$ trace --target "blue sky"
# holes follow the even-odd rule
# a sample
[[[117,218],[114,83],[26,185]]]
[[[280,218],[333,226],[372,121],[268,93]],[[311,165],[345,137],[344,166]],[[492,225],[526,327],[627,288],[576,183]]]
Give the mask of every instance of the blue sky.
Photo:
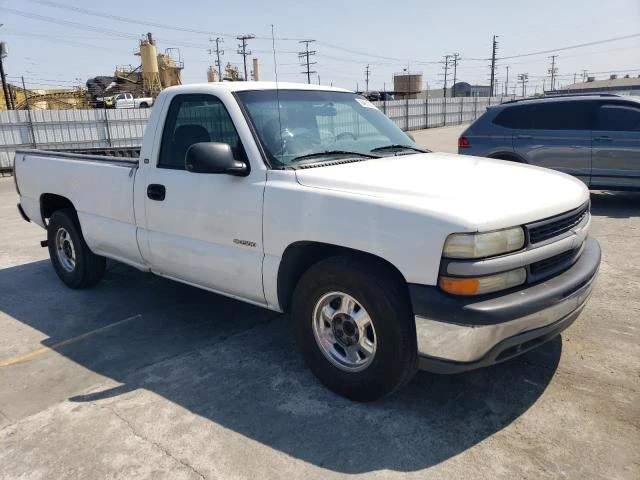
[[[499,57],[507,57],[640,33],[640,0],[543,0],[523,2],[519,0],[451,1],[406,0],[398,2],[328,0],[320,1],[184,1],[148,0],[97,2],[73,0],[49,0],[62,6],[82,8],[156,25],[142,25],[109,18],[83,14],[68,8],[56,8],[42,0],[0,0],[0,38],[10,46],[4,67],[13,83],[23,74],[29,87],[49,88],[70,86],[95,75],[111,75],[116,65],[139,64],[139,58],[133,55],[142,34],[150,30],[156,38],[159,50],[179,46],[185,63],[183,83],[206,81],[206,68],[213,61],[207,52],[211,37],[224,36],[224,61],[242,66],[234,35],[249,33],[261,38],[249,41],[249,47],[260,61],[262,80],[274,79],[274,66],[270,37],[272,23],[275,28],[278,71],[280,81],[305,81],[296,52],[302,49],[298,39],[315,39],[315,67],[322,83],[353,89],[363,88],[365,67],[369,63],[371,71],[370,89],[391,88],[393,73],[405,68],[423,72],[430,88],[442,85],[442,55],[459,52],[458,80],[488,84],[489,71],[487,58],[491,53],[492,34],[499,35]],[[610,71],[640,75],[640,36],[629,39],[556,52],[560,84],[572,83],[574,72],[580,76],[585,69],[598,78],[608,78]],[[550,62],[547,54],[498,60],[498,81],[503,84],[508,66],[511,86],[518,73],[529,73],[529,91],[540,90]]]

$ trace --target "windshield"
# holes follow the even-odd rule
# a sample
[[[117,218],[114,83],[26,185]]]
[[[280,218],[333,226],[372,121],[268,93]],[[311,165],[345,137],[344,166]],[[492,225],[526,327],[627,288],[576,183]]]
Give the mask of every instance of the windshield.
[[[273,166],[293,166],[351,157],[373,158],[396,153],[406,147],[408,152],[423,151],[401,130],[369,101],[358,95],[347,92],[300,90],[237,91],[237,96],[246,109],[266,153]],[[276,107],[279,98],[280,109]]]

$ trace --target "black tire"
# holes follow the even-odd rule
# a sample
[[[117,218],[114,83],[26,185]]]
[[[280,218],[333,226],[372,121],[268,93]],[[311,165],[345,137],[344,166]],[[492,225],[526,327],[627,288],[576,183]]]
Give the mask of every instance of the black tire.
[[[326,259],[312,266],[301,278],[295,290],[291,309],[297,343],[308,366],[324,385],[340,395],[358,401],[372,401],[395,391],[409,382],[417,370],[417,351],[415,323],[404,280],[398,273],[382,263],[358,256],[339,256]],[[366,310],[374,326],[377,347],[371,363],[363,370],[354,372],[338,368],[326,357],[314,334],[314,312],[317,304],[326,294],[336,291],[343,292],[354,298],[359,305]]]
[[[81,289],[95,286],[104,276],[106,265],[106,258],[95,254],[89,249],[84,239],[76,213],[72,208],[55,211],[50,218],[47,231],[48,246],[50,258],[55,271],[58,276],[67,287],[74,289]],[[75,265],[70,269],[64,266],[58,254],[56,243],[56,237],[62,229],[66,231],[71,241],[75,255]]]
[[[146,102],[142,102],[141,104],[140,102],[139,108],[148,108],[149,106]]]

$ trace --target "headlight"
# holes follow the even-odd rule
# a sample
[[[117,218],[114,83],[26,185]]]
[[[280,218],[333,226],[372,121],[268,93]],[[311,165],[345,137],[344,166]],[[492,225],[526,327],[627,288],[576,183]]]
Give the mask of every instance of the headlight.
[[[443,256],[449,258],[471,259],[488,257],[511,252],[521,249],[524,246],[525,240],[524,230],[520,227],[516,227],[487,233],[463,234],[453,234],[448,237],[445,243],[443,251]]]
[[[490,293],[514,287],[525,283],[527,277],[525,268],[521,268],[498,274],[475,278],[453,277],[448,277],[444,276],[440,277],[439,284],[443,291],[457,295],[478,295]]]

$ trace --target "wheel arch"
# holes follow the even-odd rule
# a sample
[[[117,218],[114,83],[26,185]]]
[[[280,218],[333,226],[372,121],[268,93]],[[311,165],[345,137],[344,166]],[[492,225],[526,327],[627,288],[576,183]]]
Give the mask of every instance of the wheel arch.
[[[383,265],[392,273],[408,292],[407,282],[404,276],[397,267],[387,260],[377,255],[359,250],[337,245],[313,241],[299,241],[291,244],[284,250],[279,266],[277,276],[277,295],[280,308],[285,312],[289,310],[295,288],[299,280],[306,271],[318,262],[331,257],[343,255],[350,255],[368,259]]]
[[[488,158],[497,159],[522,163],[529,163],[519,155],[513,152],[503,151],[499,152],[492,153],[486,157]]]
[[[49,193],[45,193],[40,196],[40,210],[43,223],[46,225],[46,220],[52,216],[54,212],[63,209],[70,208],[76,211],[75,207],[72,202],[66,197],[57,194]]]

